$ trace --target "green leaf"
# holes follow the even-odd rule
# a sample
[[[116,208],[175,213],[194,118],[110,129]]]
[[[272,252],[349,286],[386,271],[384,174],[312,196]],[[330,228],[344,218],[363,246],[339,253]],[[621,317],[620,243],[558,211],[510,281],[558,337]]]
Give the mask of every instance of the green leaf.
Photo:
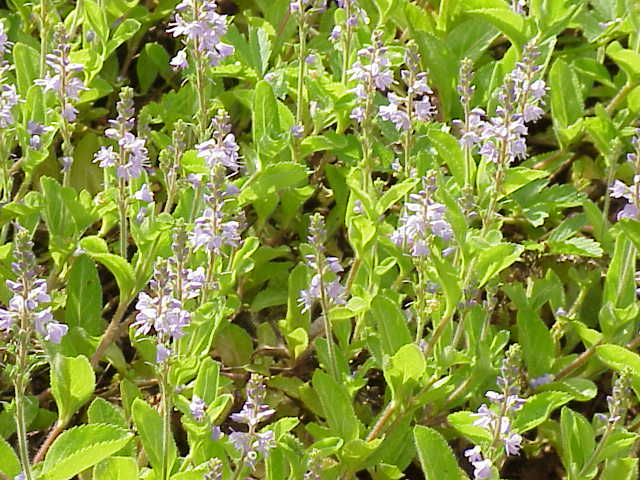
[[[549,172],[542,170],[538,170],[521,167],[513,167],[506,170],[502,191],[505,196],[506,196],[512,193],[526,185],[534,181],[548,176]]]
[[[67,299],[65,311],[65,322],[71,327],[81,327],[91,335],[97,336],[103,333],[105,326],[102,316],[102,288],[97,269],[92,259],[84,254],[74,260],[69,276],[67,287]]]
[[[442,435],[432,428],[416,425],[413,431],[416,448],[422,469],[425,475],[426,480],[458,480],[468,478],[461,470],[451,448]]]
[[[613,41],[607,47],[606,52],[608,56],[612,58],[625,73],[630,81],[636,81],[640,80],[640,53],[630,49],[626,49],[617,41]]]
[[[572,125],[583,116],[583,108],[582,87],[575,72],[575,68],[571,68],[563,59],[559,58],[554,63],[550,70],[549,75],[552,116],[556,129],[563,129]]]
[[[218,392],[220,365],[209,357],[207,357],[201,364],[196,379],[194,389],[194,394],[198,396],[208,405],[214,401]]]
[[[126,445],[134,435],[128,431],[112,425],[96,424],[78,426],[64,432],[54,441],[46,456],[43,467],[42,480],[68,480],[118,451]]]
[[[393,355],[404,345],[411,343],[411,335],[407,325],[406,317],[402,313],[400,307],[388,297],[378,294],[372,302],[369,315],[373,317],[374,324],[382,344],[384,354]]]
[[[136,63],[136,70],[141,92],[146,93],[153,84],[160,73],[165,77],[171,74],[169,66],[170,58],[168,53],[159,43],[146,43],[140,54]]]
[[[313,387],[319,398],[322,408],[325,417],[333,435],[337,435],[346,442],[358,438],[361,428],[360,422],[356,416],[353,408],[352,401],[348,393],[344,384],[339,384],[327,374],[317,369],[313,376]]]
[[[94,469],[93,480],[129,480],[139,478],[138,473],[138,469],[136,459],[132,457],[110,457],[97,464]]]
[[[638,476],[638,458],[619,458],[606,461],[604,468],[599,480],[637,480]]]
[[[549,330],[538,314],[530,308],[519,308],[517,315],[517,322],[519,343],[522,345],[524,357],[528,372],[533,377],[537,377],[550,372],[555,354],[555,346]]]
[[[33,85],[35,80],[39,77],[39,54],[37,50],[23,43],[19,42],[14,45],[12,51],[16,72],[18,91],[22,98],[26,98],[29,88]]]
[[[138,31],[142,24],[139,21],[132,18],[127,18],[119,25],[108,42],[105,58],[110,56],[122,43],[128,40]]]
[[[278,103],[274,94],[271,85],[267,82],[262,80],[257,83],[254,93],[254,98],[252,116],[252,125],[254,144],[260,160],[264,163],[284,149],[287,144],[287,138],[283,134],[282,128],[280,122],[280,117]]]
[[[628,368],[634,376],[640,377],[640,355],[637,354],[622,346],[611,344],[604,345],[596,346],[596,354],[598,358],[610,367],[618,372],[621,372]]]
[[[561,454],[565,467],[569,472],[569,474],[572,478],[581,469],[590,458],[595,448],[595,435],[592,427],[586,418],[582,415],[566,407],[562,407],[560,424],[561,436],[561,443],[562,447]],[[597,464],[594,464],[593,468],[597,468]],[[584,472],[588,475],[591,472]]]
[[[412,191],[419,181],[418,179],[412,179],[410,178],[394,185],[384,192],[376,204],[377,211],[379,215],[382,215],[398,201]]]
[[[13,478],[19,474],[22,470],[18,457],[13,449],[4,438],[0,437],[0,457],[2,460],[0,463],[0,472],[9,478]]]
[[[448,415],[447,420],[450,425],[474,443],[476,444],[483,443],[491,443],[493,434],[486,429],[473,424],[477,419],[473,416],[474,412],[464,411],[460,411]]]
[[[137,430],[141,438],[143,447],[146,454],[152,467],[159,470],[162,468],[163,458],[163,422],[160,414],[143,400],[137,397],[132,404],[132,416]],[[170,472],[177,455],[177,450],[174,438],[170,435],[168,449],[168,469]]]
[[[448,133],[438,130],[429,130],[428,137],[438,153],[440,157],[447,165],[458,185],[463,187],[465,180],[465,161],[463,151],[455,137]]]
[[[600,245],[600,243],[592,239],[584,237],[575,237],[567,239],[556,241],[549,240],[548,244],[550,249],[550,253],[554,254],[577,255],[588,257],[598,258],[602,256],[603,250]]]
[[[84,237],[80,242],[80,247],[84,252],[96,261],[102,264],[112,273],[115,278],[119,288],[121,302],[130,297],[134,293],[135,285],[135,276],[132,267],[126,260],[119,256],[114,254],[108,253],[108,248],[104,240],[96,236]]]
[[[110,402],[98,396],[90,405],[87,410],[88,423],[93,423],[108,424],[118,426],[123,428],[127,428],[128,424],[122,409]]]
[[[59,420],[59,424],[66,424],[77,411],[83,405],[87,402],[93,393],[95,388],[95,374],[87,358],[83,356],[73,358],[57,355],[53,362],[51,370],[51,384],[52,394],[58,407]]]
[[[550,391],[537,394],[527,398],[526,402],[522,408],[518,413],[513,423],[513,428],[515,432],[522,433],[529,431],[546,421],[550,414],[556,409],[572,400],[573,396],[569,393]]]
[[[521,245],[506,243],[490,246],[484,249],[479,253],[476,265],[476,274],[479,280],[478,287],[482,287],[491,279],[495,277],[503,270],[519,259],[525,248]]]
[[[521,48],[527,41],[526,25],[524,19],[505,4],[505,8],[489,8],[471,9],[464,12],[466,16],[482,19],[499,29],[515,44]]]

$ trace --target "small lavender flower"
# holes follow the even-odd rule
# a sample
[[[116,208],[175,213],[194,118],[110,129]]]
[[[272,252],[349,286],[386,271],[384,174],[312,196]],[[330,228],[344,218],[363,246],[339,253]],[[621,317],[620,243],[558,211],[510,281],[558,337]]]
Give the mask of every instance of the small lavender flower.
[[[74,122],[76,118],[77,112],[72,102],[78,101],[80,92],[86,89],[83,80],[78,75],[84,71],[84,64],[74,63],[70,62],[70,40],[62,25],[59,25],[55,33],[55,40],[58,46],[51,53],[46,55],[46,62],[53,72],[53,74],[47,73],[45,78],[35,80],[35,84],[43,87],[44,91],[52,91],[56,93],[61,107],[61,114],[67,122]]]
[[[138,191],[134,193],[134,199],[147,203],[152,203],[154,200],[153,192],[150,190],[149,186],[146,182]]]
[[[212,122],[213,130],[213,138],[197,145],[198,157],[203,158],[211,170],[215,169],[218,165],[222,165],[236,172],[240,167],[238,162],[239,158],[239,147],[236,142],[234,134],[231,131],[231,126],[228,115],[223,110],[219,110],[217,115]]]
[[[227,17],[216,12],[217,5],[215,1],[205,0],[183,0],[176,7],[175,18],[167,32],[176,37],[184,37],[181,42],[189,47],[190,53],[206,60],[213,68],[234,52],[234,47],[225,43],[220,39],[227,33]],[[186,68],[186,53],[181,49],[171,62],[174,67]]]
[[[204,421],[205,417],[206,409],[207,408],[205,402],[198,396],[194,394],[189,406],[191,415],[195,421],[200,423]]]
[[[471,449],[467,449],[464,454],[468,459],[474,468],[474,479],[481,480],[491,478],[492,474],[492,470],[493,464],[489,459],[483,459],[482,452],[479,446],[475,446],[475,447]]]
[[[520,434],[511,431],[511,419],[515,413],[521,409],[526,401],[519,396],[520,366],[521,362],[519,346],[515,345],[510,348],[500,369],[500,373],[496,381],[502,392],[488,391],[485,396],[497,407],[491,408],[483,403],[476,413],[471,415],[476,418],[473,424],[489,431],[493,437],[492,449],[499,444],[503,445],[507,456],[519,454],[523,438]],[[475,467],[475,462],[470,459]]]
[[[217,458],[209,460],[209,470],[204,476],[204,480],[223,480],[223,465],[221,460]]]
[[[329,308],[333,305],[341,305],[345,304],[346,289],[340,282],[338,276],[331,280],[327,278],[331,273],[336,274],[342,272],[343,268],[337,257],[326,257],[324,243],[326,236],[323,218],[317,214],[311,218],[311,223],[309,229],[308,241],[314,248],[317,254],[307,256],[306,259],[307,266],[315,273],[311,280],[309,287],[310,288],[300,291],[299,302],[303,307],[303,312],[309,311],[317,301],[327,301],[328,305],[323,305],[324,309]]]
[[[633,184],[629,187],[619,180],[615,180],[613,184],[610,188],[610,196],[613,198],[623,198],[628,202],[617,215],[617,220],[626,219],[636,219],[640,218],[640,129],[637,129],[636,134],[630,142],[636,151],[627,155],[627,161],[631,162],[634,166],[635,174],[633,178]]]
[[[17,92],[15,85],[0,84],[0,128],[4,129],[9,128],[15,124],[15,119],[13,113],[13,108],[20,102],[20,98]]]
[[[356,94],[357,100],[356,106],[352,111],[350,117],[358,123],[362,123],[369,114],[371,109],[374,95],[376,90],[386,91],[394,81],[389,61],[386,55],[387,49],[380,40],[380,34],[377,32],[373,35],[372,44],[359,50],[358,53],[358,59],[349,71],[349,79],[356,82],[356,87],[350,90]]]
[[[548,384],[554,381],[556,376],[550,373],[546,373],[541,376],[533,379],[529,381],[529,385],[532,389],[536,389],[540,386]]]
[[[18,329],[14,333],[29,335],[33,328],[47,341],[59,344],[68,330],[67,326],[54,320],[50,307],[42,308],[43,304],[52,301],[47,291],[47,284],[45,280],[36,278],[37,272],[35,256],[32,251],[33,244],[26,229],[16,224],[16,231],[14,241],[14,254],[15,260],[12,264],[12,269],[17,277],[16,281],[6,280],[8,290],[13,294],[6,308],[0,308],[0,329],[9,332]]]
[[[145,140],[134,135],[132,131],[135,124],[133,97],[133,90],[128,87],[123,87],[120,93],[120,99],[117,105],[118,117],[114,120],[109,120],[110,128],[105,130],[105,136],[116,141],[119,147],[119,151],[115,152],[112,147],[102,147],[94,156],[94,162],[98,162],[101,168],[116,167],[116,177],[128,183],[132,179],[139,178],[143,173],[148,162],[148,153]]]
[[[176,298],[174,282],[175,273],[171,271],[168,260],[159,259],[156,264],[153,277],[149,283],[152,295],[142,292],[140,293],[136,305],[138,312],[132,326],[136,331],[136,335],[147,335],[153,330],[157,338],[157,363],[164,362],[172,353],[170,347],[171,343],[182,337],[191,319],[190,313],[184,309],[182,302]]]
[[[27,124],[27,131],[30,136],[29,145],[31,149],[35,150],[39,150],[41,147],[41,136],[47,132],[52,130],[53,128],[49,126],[45,126],[36,122],[30,119]]]
[[[391,236],[391,240],[398,246],[408,248],[412,256],[417,257],[428,256],[431,252],[432,237],[436,236],[445,241],[450,241],[454,235],[449,223],[446,218],[446,209],[444,205],[436,202],[431,198],[435,186],[429,184],[430,180],[425,177],[423,181],[425,188],[417,194],[411,194],[409,198],[412,201],[405,203],[405,210],[400,219],[398,227]]]
[[[229,439],[237,450],[241,453],[244,463],[252,470],[256,468],[259,453],[265,458],[275,446],[274,432],[270,430],[256,432],[257,426],[265,421],[276,412],[265,403],[266,389],[260,376],[256,374],[252,374],[246,388],[246,400],[240,412],[233,413],[230,417],[234,422],[246,424],[248,428],[247,432],[234,431],[229,435]]]
[[[393,122],[397,130],[406,132],[410,130],[414,119],[425,122],[431,119],[435,113],[435,108],[431,103],[429,96],[434,94],[426,81],[427,77],[426,73],[419,71],[420,56],[414,43],[410,43],[406,50],[405,58],[406,69],[401,70],[401,77],[407,89],[406,96],[399,96],[392,92],[388,93],[387,97],[389,104],[379,108],[380,117],[384,120]]]

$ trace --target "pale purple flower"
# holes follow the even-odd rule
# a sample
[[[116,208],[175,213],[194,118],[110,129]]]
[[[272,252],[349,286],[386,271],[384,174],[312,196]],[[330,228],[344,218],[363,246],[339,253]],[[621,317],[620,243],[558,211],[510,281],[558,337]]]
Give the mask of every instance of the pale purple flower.
[[[209,167],[213,170],[221,165],[235,172],[240,168],[239,161],[239,147],[236,141],[235,136],[231,131],[231,125],[229,117],[224,110],[219,110],[212,122],[213,128],[213,134],[211,139],[197,145],[198,157],[203,158]]]
[[[529,384],[532,389],[536,389],[540,386],[548,384],[554,381],[556,376],[550,373],[546,373],[541,376],[533,379],[529,381]]]
[[[230,415],[231,420],[238,423],[243,423],[247,425],[251,428],[254,428],[272,416],[276,412],[265,403],[266,388],[260,376],[256,374],[252,374],[246,388],[247,396],[245,403],[240,411]]]
[[[141,189],[134,193],[134,197],[135,199],[146,203],[150,203],[154,201],[153,193],[150,189],[148,184],[146,183],[141,186]]]
[[[44,78],[35,80],[34,84],[42,87],[45,92],[50,91],[55,92],[61,109],[60,113],[67,122],[75,122],[78,112],[71,102],[77,102],[82,91],[87,90],[82,79],[78,75],[82,73],[84,69],[84,65],[70,62],[71,45],[70,40],[62,25],[60,25],[54,35],[57,46],[51,53],[46,55],[46,64],[50,67],[50,72],[46,73]]]
[[[467,449],[464,454],[468,459],[474,468],[474,479],[479,480],[491,478],[492,474],[492,470],[493,464],[489,459],[483,459],[481,450],[479,446],[475,446],[475,447],[471,449]]]
[[[68,331],[68,327],[54,320],[51,307],[42,308],[42,304],[51,302],[51,298],[47,291],[47,280],[36,278],[36,259],[32,251],[33,243],[30,239],[27,230],[16,224],[14,240],[14,253],[15,260],[12,264],[12,270],[17,276],[16,280],[7,280],[6,285],[12,296],[8,303],[7,308],[0,308],[0,329],[9,332],[22,323],[27,325],[27,330],[21,330],[15,333],[31,335],[32,328],[43,336],[45,340],[57,344]]]
[[[188,68],[187,56],[186,49],[180,49],[177,53],[170,61],[170,65],[175,69],[184,69]]]
[[[348,72],[350,81],[357,81],[357,86],[350,91],[355,92],[358,99],[358,103],[352,112],[350,117],[361,123],[369,108],[376,89],[385,91],[394,83],[393,76],[387,56],[387,48],[379,41],[380,35],[376,32],[373,37],[372,44],[363,48],[358,51],[358,61],[356,61]]]
[[[522,440],[523,440],[522,436],[516,433],[512,433],[506,437],[504,441],[505,445],[505,451],[507,455],[519,455]]]
[[[55,344],[59,344],[68,331],[68,326],[59,322],[51,321],[46,326],[46,334],[44,335],[44,339],[51,342]]]
[[[164,362],[171,356],[172,352],[169,348],[162,344],[157,344],[156,349],[156,357],[155,362],[156,364],[160,364]]]
[[[41,147],[41,136],[52,129],[52,127],[42,125],[30,119],[27,124],[27,131],[30,135],[29,146],[34,150],[39,150]]]
[[[203,422],[205,418],[206,409],[206,405],[204,401],[198,396],[194,394],[190,403],[189,407],[191,415],[197,423]]]
[[[338,25],[335,25],[330,33],[329,40],[333,43],[337,42],[340,38],[341,32],[342,32],[342,28]]]
[[[139,294],[136,306],[138,312],[132,325],[136,331],[136,335],[147,335],[153,330],[156,335],[158,343],[157,356],[157,363],[164,361],[171,353],[170,344],[185,335],[185,328],[190,324],[191,314],[185,310],[181,301],[176,298],[176,292],[174,292],[173,281],[174,273],[170,270],[167,260],[159,259],[156,265],[153,277],[150,284],[152,296],[143,291]]]
[[[428,187],[417,194],[411,194],[400,219],[398,227],[391,236],[391,240],[398,246],[408,248],[414,257],[422,257],[430,254],[429,246],[432,236],[438,237],[447,242],[454,236],[450,225],[445,216],[446,210],[444,205],[433,201]],[[425,178],[424,183],[429,183]]]
[[[101,168],[113,167],[117,165],[118,159],[118,154],[114,151],[112,146],[107,147],[102,147],[94,154],[94,158],[93,162],[98,163]]]
[[[301,138],[304,132],[304,127],[301,125],[297,124],[292,126],[290,131],[291,131],[292,136],[296,138]]]
[[[233,46],[223,43],[221,39],[227,32],[227,17],[216,12],[217,5],[215,1],[203,0],[198,3],[198,8],[195,8],[194,3],[189,1],[183,1],[176,8],[175,18],[167,32],[176,37],[186,37],[182,39],[184,44],[190,47],[190,51],[194,54],[203,56],[211,66],[216,66],[224,59],[232,54],[234,50]],[[173,64],[183,66],[186,62],[185,58],[180,58]]]
[[[202,248],[210,252],[220,253],[223,246],[238,247],[240,240],[240,223],[234,220],[222,222],[222,211],[215,212],[212,208],[207,208],[202,215],[196,219],[193,232],[189,235],[190,241],[196,251]]]
[[[9,128],[16,122],[13,114],[13,108],[20,102],[20,98],[17,93],[15,85],[0,84],[0,128]]]

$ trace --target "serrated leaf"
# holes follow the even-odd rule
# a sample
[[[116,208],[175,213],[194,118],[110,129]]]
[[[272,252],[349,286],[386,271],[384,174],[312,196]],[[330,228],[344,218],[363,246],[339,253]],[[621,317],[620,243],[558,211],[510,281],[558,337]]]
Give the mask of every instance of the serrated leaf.
[[[88,334],[96,336],[103,333],[105,326],[102,316],[102,288],[97,269],[92,259],[84,254],[74,260],[69,276],[67,287],[67,300],[65,310],[65,322],[71,327],[82,327]]]
[[[414,429],[414,439],[419,458],[426,480],[457,480],[468,478],[461,470],[451,448],[442,435],[435,430],[431,428],[418,425]]]
[[[163,421],[159,413],[143,400],[137,397],[132,404],[132,416],[137,430],[140,436],[146,454],[152,467],[159,470],[162,468],[163,458]],[[177,455],[177,450],[174,438],[171,436],[169,440],[168,451],[168,469],[170,472]]]
[[[51,372],[51,384],[52,394],[58,407],[59,417],[59,423],[66,424],[81,406],[88,401],[95,389],[95,374],[87,358],[83,356],[73,358],[57,355],[53,362]]]
[[[568,239],[559,241],[549,241],[550,252],[554,254],[579,255],[581,256],[597,258],[602,256],[603,250],[600,245],[600,243],[592,239],[584,237],[573,237]]]
[[[94,469],[93,480],[130,480],[138,478],[138,469],[136,459],[132,457],[110,457],[97,464]]]
[[[567,403],[573,399],[572,395],[562,392],[549,391],[537,394],[527,399],[522,409],[518,412],[513,424],[513,428],[515,432],[522,433],[526,432],[536,427],[545,421],[554,410]]]
[[[120,292],[120,300],[127,299],[133,293],[135,286],[135,276],[131,265],[124,259],[117,255],[109,253],[106,243],[100,238],[96,236],[84,237],[80,242],[80,246],[84,252],[96,261],[104,265],[114,276],[118,285]]]
[[[99,424],[77,426],[64,432],[54,441],[45,458],[42,473],[42,480],[68,480],[103,460],[124,447],[134,435],[122,428],[111,425]]]
[[[0,472],[10,478],[16,477],[22,470],[18,457],[13,449],[4,438],[0,437],[0,460]]]

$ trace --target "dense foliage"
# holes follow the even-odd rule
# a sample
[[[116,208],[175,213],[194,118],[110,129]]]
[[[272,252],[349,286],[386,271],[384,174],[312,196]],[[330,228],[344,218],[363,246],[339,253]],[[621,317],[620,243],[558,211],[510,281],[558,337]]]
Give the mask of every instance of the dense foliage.
[[[637,259],[640,243],[640,4],[634,0],[269,0],[7,0],[0,19],[0,479],[187,480],[509,479],[628,480],[638,479],[640,347]]]

